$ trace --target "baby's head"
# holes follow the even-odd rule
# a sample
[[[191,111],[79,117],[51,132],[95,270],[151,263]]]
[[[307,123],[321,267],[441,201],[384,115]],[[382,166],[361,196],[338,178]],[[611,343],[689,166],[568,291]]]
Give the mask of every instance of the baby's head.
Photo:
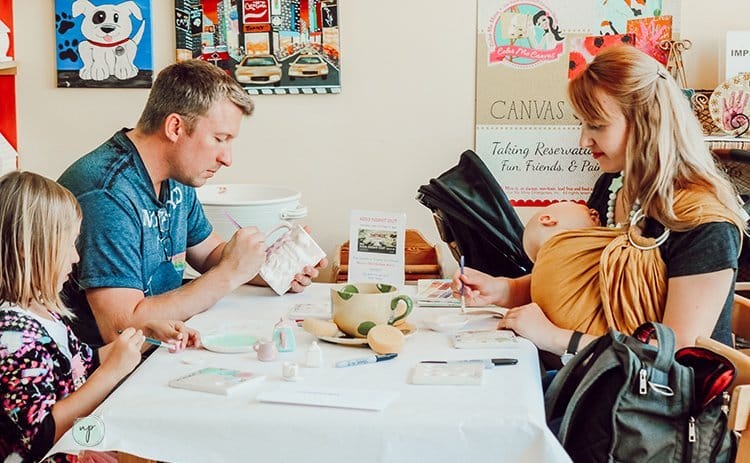
[[[583,204],[565,201],[552,204],[543,208],[531,218],[526,226],[523,237],[523,246],[527,255],[532,261],[536,260],[537,254],[542,245],[551,237],[563,231],[590,227],[595,226],[600,226],[599,216],[597,211]]]
[[[59,296],[62,286],[78,257],[74,247],[82,216],[80,207],[72,193],[54,181],[34,173],[15,171],[0,177],[0,266],[0,303],[9,302],[26,308],[34,301],[53,311],[66,314]]]

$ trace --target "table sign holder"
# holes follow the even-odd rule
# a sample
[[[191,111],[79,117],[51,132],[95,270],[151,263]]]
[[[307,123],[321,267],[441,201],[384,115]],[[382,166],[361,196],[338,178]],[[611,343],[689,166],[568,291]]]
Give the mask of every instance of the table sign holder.
[[[350,223],[350,243],[348,267],[348,282],[353,283],[371,282],[389,284],[401,287],[405,284],[404,268],[406,215],[402,213],[354,210],[351,214]]]

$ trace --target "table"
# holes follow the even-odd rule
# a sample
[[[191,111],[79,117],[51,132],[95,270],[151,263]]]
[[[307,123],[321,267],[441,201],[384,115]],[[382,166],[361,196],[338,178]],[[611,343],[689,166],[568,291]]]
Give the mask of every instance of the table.
[[[116,450],[161,462],[294,461],[396,462],[409,461],[452,462],[458,461],[563,462],[571,461],[545,423],[537,353],[533,344],[522,338],[518,349],[452,349],[450,335],[428,330],[423,323],[437,313],[444,314],[457,309],[416,307],[409,321],[419,328],[395,360],[347,368],[333,368],[335,361],[368,355],[370,349],[319,342],[323,353],[323,368],[304,368],[305,354],[314,337],[297,327],[297,351],[280,354],[276,362],[259,362],[255,353],[223,354],[191,349],[174,355],[161,348],[147,359],[93,413],[100,418],[105,430],[102,442],[93,450]],[[314,284],[302,294],[274,295],[270,289],[244,286],[187,323],[205,334],[215,330],[243,330],[271,337],[274,323],[296,303],[328,303],[331,284]],[[335,387],[397,390],[398,398],[382,411],[371,411],[262,403],[254,399],[261,392],[291,385],[280,378],[283,361],[297,361],[304,384],[313,387]],[[482,386],[409,385],[412,368],[421,360],[451,360],[516,356],[519,364],[486,370]],[[266,380],[227,396],[170,388],[167,381],[202,367],[187,361],[205,360],[204,366],[238,368],[265,373]],[[75,453],[86,448],[76,443],[69,430],[53,448],[53,452]],[[468,328],[494,324],[493,320],[479,316]],[[414,287],[406,287],[403,292],[413,295]]]

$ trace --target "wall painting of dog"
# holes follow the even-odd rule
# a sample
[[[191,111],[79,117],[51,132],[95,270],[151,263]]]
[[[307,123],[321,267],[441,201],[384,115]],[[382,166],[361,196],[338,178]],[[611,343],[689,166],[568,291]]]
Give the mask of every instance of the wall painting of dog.
[[[56,55],[57,61],[58,87],[133,88],[151,88],[153,76],[151,13],[150,0],[55,0]]]
[[[220,67],[237,80],[250,94],[315,94],[340,92],[339,22],[337,0],[175,0],[175,24],[178,61],[194,58],[208,61]]]

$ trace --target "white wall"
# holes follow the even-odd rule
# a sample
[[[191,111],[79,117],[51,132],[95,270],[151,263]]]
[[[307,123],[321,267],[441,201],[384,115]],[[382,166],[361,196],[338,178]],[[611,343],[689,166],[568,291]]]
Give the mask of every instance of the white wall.
[[[337,245],[348,239],[349,210],[356,208],[407,212],[408,227],[420,229],[432,242],[439,242],[429,210],[414,200],[417,188],[456,163],[459,153],[474,146],[474,81],[476,2],[472,0],[339,0],[342,56],[342,94],[333,95],[256,96],[256,113],[244,122],[242,132],[234,146],[234,165],[216,175],[215,183],[266,183],[284,185],[300,190],[310,216],[304,221],[312,227],[317,240],[331,257]],[[55,60],[54,9],[52,0],[17,0],[14,5],[16,50],[19,145],[21,168],[57,178],[71,162],[95,147],[121,127],[135,125],[149,90],[131,89],[56,89]],[[698,88],[713,88],[720,80],[716,52],[722,51],[725,30],[747,28],[750,7],[747,0],[721,0],[721,8],[712,9],[697,0],[683,0],[683,37],[693,39],[695,47],[685,55],[689,84]],[[173,0],[152,0],[155,70],[174,62]]]

